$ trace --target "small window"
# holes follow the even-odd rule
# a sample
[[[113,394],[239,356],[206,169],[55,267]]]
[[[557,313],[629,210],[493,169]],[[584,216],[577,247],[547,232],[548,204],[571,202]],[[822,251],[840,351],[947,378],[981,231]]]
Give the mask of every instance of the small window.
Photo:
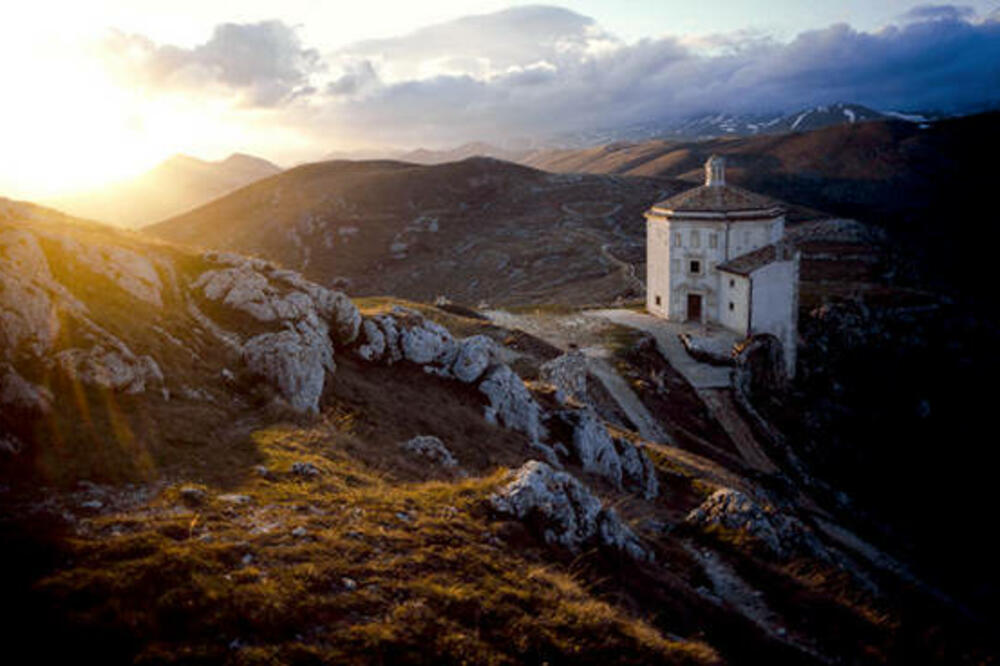
[[[692,274],[701,274],[701,265],[700,261],[696,261],[692,260],[694,261],[690,261],[689,268],[689,272]]]
[[[661,296],[657,295],[655,297],[655,305],[657,306],[661,306]]]
[[[673,239],[673,243],[674,247],[682,247],[682,234],[679,232],[675,232]]]
[[[734,311],[735,307],[733,302],[731,300],[728,304],[728,307],[729,311]]]
[[[730,279],[729,282],[729,286],[730,288],[734,288],[735,286],[735,281],[734,279]]]
[[[691,248],[700,248],[700,232],[697,230],[691,230]]]
[[[716,249],[718,246],[718,235],[715,233],[710,233],[708,239],[710,249]]]

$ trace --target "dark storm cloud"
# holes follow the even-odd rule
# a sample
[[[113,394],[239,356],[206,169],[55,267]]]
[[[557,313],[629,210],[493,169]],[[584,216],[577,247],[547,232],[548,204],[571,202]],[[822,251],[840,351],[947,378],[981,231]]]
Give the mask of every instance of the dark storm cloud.
[[[396,39],[362,43],[346,49],[340,56],[363,57],[372,65],[365,94],[339,98],[327,111],[327,118],[382,140],[428,142],[530,135],[681,117],[704,112],[774,112],[839,101],[856,102],[883,109],[955,109],[1000,101],[1000,22],[992,19],[977,21],[966,7],[935,5],[912,9],[899,24],[869,33],[841,24],[805,32],[786,44],[751,34],[716,36],[695,42],[666,37],[625,45],[600,30],[591,20],[561,9],[533,7],[523,14],[513,10],[451,22]],[[334,92],[357,92],[349,77]],[[431,68],[431,75],[417,76],[422,66]],[[524,31],[514,29],[520,19],[526,21]]]
[[[228,23],[217,25],[209,41],[190,49],[156,44],[142,36],[113,33],[105,43],[105,49],[130,78],[138,82],[165,88],[197,88],[207,86],[220,86],[239,91],[247,104],[254,106],[273,106],[308,91],[308,75],[320,67],[320,58],[316,50],[303,48],[294,29],[279,21],[265,21],[251,24]]]

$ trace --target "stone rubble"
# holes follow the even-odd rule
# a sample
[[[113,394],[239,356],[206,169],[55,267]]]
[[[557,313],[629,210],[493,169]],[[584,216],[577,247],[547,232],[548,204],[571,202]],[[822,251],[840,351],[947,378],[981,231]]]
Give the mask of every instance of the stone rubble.
[[[636,560],[652,560],[653,556],[613,509],[604,507],[602,503],[585,485],[568,473],[556,470],[543,462],[531,460],[514,473],[514,479],[491,496],[490,502],[494,510],[537,526],[545,542],[562,546],[578,553],[585,544],[596,543],[622,551]]]
[[[797,519],[780,512],[769,506],[762,506],[743,493],[729,488],[723,488],[712,494],[704,502],[689,513],[685,520],[689,524],[704,528],[717,525],[728,529],[741,531],[762,543],[779,557],[788,557],[798,553],[805,553],[826,560],[830,559],[829,552],[807,526]]]
[[[423,458],[433,463],[446,468],[452,468],[456,467],[458,463],[451,452],[438,437],[424,435],[415,437],[400,444],[400,447],[407,451]]]

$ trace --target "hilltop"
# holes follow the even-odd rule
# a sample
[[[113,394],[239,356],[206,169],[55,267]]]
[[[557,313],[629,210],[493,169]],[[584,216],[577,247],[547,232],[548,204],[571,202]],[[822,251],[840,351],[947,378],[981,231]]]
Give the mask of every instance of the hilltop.
[[[291,266],[324,285],[343,285],[356,295],[392,295],[426,301],[442,296],[465,304],[596,303],[634,297],[641,293],[633,264],[641,255],[645,232],[642,213],[649,204],[679,191],[687,185],[667,179],[553,174],[488,158],[472,158],[458,162],[429,166],[390,161],[330,161],[300,166],[231,194],[191,212],[147,228],[149,234],[172,241],[257,255]]]
[[[123,227],[138,227],[155,222],[191,209],[253,182],[281,172],[280,168],[268,161],[254,156],[236,153],[220,161],[207,161],[181,154],[172,156],[149,171],[129,180],[91,191],[75,193],[54,199],[51,204],[76,216],[98,220]]]

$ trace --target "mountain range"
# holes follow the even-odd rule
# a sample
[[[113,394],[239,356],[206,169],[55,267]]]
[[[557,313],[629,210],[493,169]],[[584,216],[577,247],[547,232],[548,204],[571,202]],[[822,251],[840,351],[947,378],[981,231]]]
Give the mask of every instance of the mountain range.
[[[122,227],[139,227],[183,212],[257,180],[281,172],[280,168],[264,159],[244,154],[234,154],[220,161],[207,161],[185,155],[174,155],[149,171],[132,179],[94,190],[67,195],[45,202],[79,217],[99,220]]]

